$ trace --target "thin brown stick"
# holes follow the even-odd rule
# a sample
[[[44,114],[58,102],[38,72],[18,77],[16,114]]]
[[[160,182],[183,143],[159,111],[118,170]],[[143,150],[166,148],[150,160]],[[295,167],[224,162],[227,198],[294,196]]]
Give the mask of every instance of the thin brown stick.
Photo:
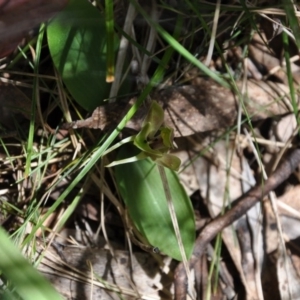
[[[300,163],[300,149],[295,149],[270,177],[263,185],[258,185],[254,187],[234,202],[231,209],[224,214],[217,217],[206,226],[200,233],[196,241],[194,250],[191,258],[189,262],[191,270],[204,253],[209,242],[220,232],[226,227],[238,219],[266,195],[277,187],[288,178]],[[175,300],[182,300],[186,299],[187,288],[187,280],[183,264],[181,262],[176,269],[175,274]]]

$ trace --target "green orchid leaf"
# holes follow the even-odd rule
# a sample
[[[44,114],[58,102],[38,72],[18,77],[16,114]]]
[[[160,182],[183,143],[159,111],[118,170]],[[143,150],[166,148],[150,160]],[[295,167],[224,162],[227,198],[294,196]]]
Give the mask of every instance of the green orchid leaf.
[[[155,163],[149,159],[145,159],[131,164],[126,164],[115,167],[115,174],[118,187],[127,207],[130,218],[137,229],[153,247],[157,247],[164,253],[177,260],[181,260],[181,256],[173,227],[166,200],[163,186],[158,169]],[[171,193],[173,200],[185,251],[188,258],[192,255],[195,238],[195,226],[193,209],[190,200],[179,181],[177,174],[166,168],[166,174]],[[118,160],[135,154],[133,149],[127,145],[120,149]]]
[[[51,56],[55,65],[62,77],[63,81],[73,98],[84,108],[89,111],[93,111],[98,106],[102,104],[104,99],[109,96],[110,84],[106,84],[106,64],[107,60],[106,45],[106,36],[105,17],[94,7],[87,0],[70,0],[68,6],[55,17],[50,23],[47,29],[48,42]],[[119,43],[117,39],[114,42],[117,49]]]

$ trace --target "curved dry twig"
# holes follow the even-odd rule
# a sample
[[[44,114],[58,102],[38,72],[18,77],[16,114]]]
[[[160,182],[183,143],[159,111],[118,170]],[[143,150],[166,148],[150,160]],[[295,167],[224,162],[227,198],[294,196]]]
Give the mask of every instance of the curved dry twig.
[[[196,241],[194,251],[189,263],[191,268],[193,268],[205,251],[208,244],[219,232],[239,218],[271,191],[273,190],[286,180],[297,167],[300,163],[300,149],[295,149],[269,178],[263,185],[258,185],[254,187],[234,202],[231,206],[232,208],[223,215],[219,216],[209,223],[200,233]],[[186,299],[187,288],[186,279],[186,275],[183,264],[181,262],[176,269],[175,274],[175,300],[182,300]]]

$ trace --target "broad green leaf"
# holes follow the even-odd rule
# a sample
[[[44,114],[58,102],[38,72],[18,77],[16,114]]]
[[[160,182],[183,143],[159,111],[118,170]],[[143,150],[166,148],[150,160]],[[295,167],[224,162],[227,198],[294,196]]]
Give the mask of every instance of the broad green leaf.
[[[156,164],[149,159],[147,159],[128,164],[119,165],[115,167],[116,180],[121,194],[127,207],[131,220],[139,231],[153,247],[158,247],[164,253],[177,260],[181,260],[181,256],[167,205],[162,182]],[[195,239],[195,224],[193,211],[190,200],[179,181],[176,173],[166,168],[165,169],[173,200],[181,234],[187,257],[191,257]],[[122,159],[134,154],[128,146],[123,146],[119,152],[118,159]]]
[[[62,298],[55,290],[51,285],[20,253],[15,246],[10,240],[5,231],[0,226],[0,237],[1,241],[0,254],[0,270],[5,277],[13,284],[17,291],[20,296],[24,299],[30,300],[34,299],[45,300],[61,300]]]
[[[68,6],[62,11],[52,20],[47,29],[48,42],[51,56],[55,65],[62,77],[64,82],[70,93],[79,104],[88,111],[92,111],[98,106],[102,104],[104,99],[108,97],[110,85],[106,83],[106,36],[105,17],[94,7],[86,0],[70,0]]]

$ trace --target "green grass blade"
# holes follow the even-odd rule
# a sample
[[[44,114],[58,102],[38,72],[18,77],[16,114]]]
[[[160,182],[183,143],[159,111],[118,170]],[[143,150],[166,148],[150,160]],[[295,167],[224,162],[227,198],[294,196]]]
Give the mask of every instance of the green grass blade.
[[[300,28],[298,19],[295,13],[295,5],[293,1],[289,0],[284,0],[282,1],[288,20],[293,34],[295,38],[295,41],[299,50],[300,47]]]
[[[38,82],[39,84],[38,71],[40,58],[42,46],[42,43],[45,30],[45,26],[41,25],[36,47],[36,58],[34,62],[34,72],[36,76],[34,77],[33,90],[33,98],[31,110],[32,114],[31,118],[30,123],[29,133],[27,141],[27,156],[25,170],[25,176],[28,176],[30,169],[31,161],[31,157],[33,153],[33,143],[35,127],[36,105],[37,100],[38,102]]]
[[[294,112],[295,116],[299,115],[298,114],[298,105],[297,100],[295,96],[296,96],[293,80],[293,76],[291,67],[289,49],[289,42],[288,35],[283,31],[282,33],[284,50],[284,54],[286,65],[287,75],[289,87],[290,92],[291,102]]]
[[[211,78],[221,85],[227,88],[231,87],[230,86],[226,81],[213,71],[212,71],[201,62],[191,53],[183,46],[171,35],[166,31],[157,23],[152,20],[151,19],[143,9],[137,4],[135,0],[131,0],[131,2],[135,5],[137,9],[143,16],[157,31],[167,42],[171,47],[179,53],[191,63],[200,69],[203,73]]]

